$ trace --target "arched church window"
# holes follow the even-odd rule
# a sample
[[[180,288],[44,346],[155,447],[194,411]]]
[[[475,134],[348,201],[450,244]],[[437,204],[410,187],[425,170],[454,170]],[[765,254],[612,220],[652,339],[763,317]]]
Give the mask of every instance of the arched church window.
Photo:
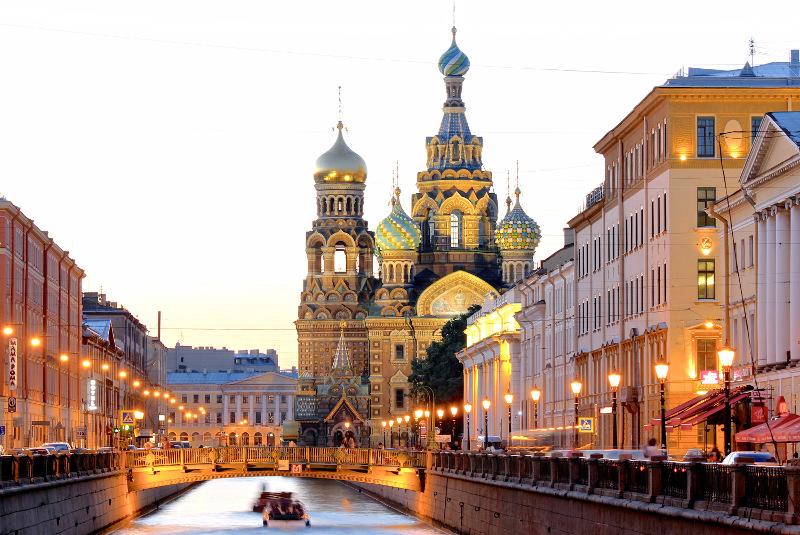
[[[451,160],[455,162],[460,160],[460,145],[458,141],[453,141],[452,143],[452,147]]]
[[[335,246],[334,259],[334,272],[341,273],[346,271],[346,257],[345,248],[344,244],[340,243]]]
[[[461,243],[461,221],[462,219],[460,210],[456,210],[451,213],[450,220],[450,246],[454,248],[460,247]]]
[[[337,213],[340,214],[343,210],[344,206],[343,205],[343,201],[340,197],[338,200],[337,207]]]
[[[510,282],[515,280],[515,269],[513,265],[509,265],[508,277],[508,281]]]

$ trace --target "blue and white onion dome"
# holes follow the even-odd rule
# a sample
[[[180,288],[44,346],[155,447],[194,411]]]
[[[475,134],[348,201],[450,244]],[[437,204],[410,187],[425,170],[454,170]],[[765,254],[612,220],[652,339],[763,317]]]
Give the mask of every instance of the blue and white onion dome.
[[[402,250],[416,250],[420,242],[421,232],[417,223],[405,213],[399,201],[400,188],[396,188],[394,196],[391,201],[392,205],[392,210],[390,214],[379,223],[375,231],[375,238],[377,251],[380,256],[383,251]]]
[[[337,126],[339,131],[334,145],[316,160],[314,174],[315,183],[348,182],[364,183],[367,176],[366,164],[362,157],[352,150],[345,142],[342,135],[343,125],[340,120]]]
[[[499,225],[495,234],[495,242],[501,250],[535,250],[539,243],[541,238],[541,230],[537,223],[524,212],[519,203],[520,189],[516,188],[515,192],[516,196],[516,203],[513,209],[509,211]],[[510,197],[507,202],[510,204]]]
[[[441,55],[438,62],[438,67],[441,73],[446,76],[462,76],[468,72],[470,65],[469,59],[458,47],[455,40],[456,28],[452,27],[453,39],[450,48]]]

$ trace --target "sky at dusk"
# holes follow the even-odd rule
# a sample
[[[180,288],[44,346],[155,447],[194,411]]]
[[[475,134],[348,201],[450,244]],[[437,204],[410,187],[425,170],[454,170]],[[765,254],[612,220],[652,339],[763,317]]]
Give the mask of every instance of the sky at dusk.
[[[339,85],[347,143],[368,162],[365,214],[372,230],[389,213],[392,175],[397,166],[403,206],[409,211],[417,173],[425,170],[425,138],[438,132],[446,89],[435,63],[451,42],[453,2],[436,0],[305,2],[172,0],[147,1],[24,1],[0,2],[0,192],[53,237],[86,272],[83,291],[100,291],[132,312],[156,334],[158,310],[162,312],[162,339],[169,348],[176,344],[278,351],[281,368],[297,364],[297,341],[294,322],[306,268],[304,237],[316,215],[312,173],[315,160],[333,144],[339,112]],[[789,60],[790,49],[800,48],[795,2],[560,2],[458,1],[456,9],[457,43],[471,63],[462,94],[471,131],[484,138],[483,163],[493,173],[495,192],[504,200],[509,173],[513,191],[518,160],[522,206],[543,230],[537,262],[561,248],[565,223],[580,211],[585,195],[603,181],[602,160],[591,147],[652,89],[687,65],[736,69],[750,59],[749,38],[754,38],[755,64]]]

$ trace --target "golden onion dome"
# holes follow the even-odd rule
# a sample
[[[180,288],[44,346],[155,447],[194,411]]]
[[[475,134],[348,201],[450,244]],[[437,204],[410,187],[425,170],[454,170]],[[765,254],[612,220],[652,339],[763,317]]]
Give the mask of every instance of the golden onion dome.
[[[367,176],[366,164],[363,158],[353,151],[345,142],[342,133],[343,125],[340,120],[337,126],[339,133],[333,146],[316,160],[314,175],[315,183],[353,182],[364,183]]]

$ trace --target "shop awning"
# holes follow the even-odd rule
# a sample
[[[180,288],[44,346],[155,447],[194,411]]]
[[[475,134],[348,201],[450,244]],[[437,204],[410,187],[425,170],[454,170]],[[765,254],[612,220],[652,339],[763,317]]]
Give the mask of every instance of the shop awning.
[[[800,422],[800,416],[793,414],[788,415],[752,427],[735,434],[735,438],[736,442],[764,443],[773,441],[774,438],[777,441],[784,442],[788,440],[778,440],[778,433],[787,431],[796,424]],[[799,438],[800,436],[800,427],[797,428]]]
[[[800,416],[792,414],[786,416],[795,416],[794,420],[784,426],[781,426],[777,431],[773,431],[772,434],[776,442],[800,442]]]
[[[666,419],[666,428],[668,432],[677,427],[683,430],[690,430],[694,425],[704,422],[710,417],[724,410],[725,404],[725,395],[723,389],[715,389],[671,409],[665,413]],[[731,389],[730,394],[730,406],[749,399],[752,388],[749,384]],[[657,417],[651,419],[651,423],[646,428],[660,426],[661,419]]]

